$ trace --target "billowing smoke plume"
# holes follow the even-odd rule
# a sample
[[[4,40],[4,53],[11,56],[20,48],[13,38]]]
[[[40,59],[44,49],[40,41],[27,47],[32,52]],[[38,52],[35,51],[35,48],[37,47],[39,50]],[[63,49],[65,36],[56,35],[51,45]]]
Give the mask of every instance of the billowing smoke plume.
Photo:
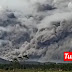
[[[5,59],[10,60],[16,57],[22,56],[24,55],[28,55],[30,59],[28,60],[33,60],[43,62],[48,62],[52,61],[57,62],[64,62],[63,59],[63,53],[66,51],[72,51],[72,9],[72,4],[71,0],[39,0],[23,0],[25,1],[25,5],[20,11],[16,9],[12,10],[4,8],[3,10],[1,7],[0,14],[0,57]]]

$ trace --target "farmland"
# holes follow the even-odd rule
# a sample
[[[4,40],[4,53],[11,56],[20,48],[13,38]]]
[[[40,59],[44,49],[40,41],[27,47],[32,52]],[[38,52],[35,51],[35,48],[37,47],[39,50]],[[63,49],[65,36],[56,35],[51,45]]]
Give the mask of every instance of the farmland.
[[[46,70],[42,70],[30,69],[22,69],[10,70],[5,70],[1,69],[0,72],[72,72],[72,71],[52,71]]]

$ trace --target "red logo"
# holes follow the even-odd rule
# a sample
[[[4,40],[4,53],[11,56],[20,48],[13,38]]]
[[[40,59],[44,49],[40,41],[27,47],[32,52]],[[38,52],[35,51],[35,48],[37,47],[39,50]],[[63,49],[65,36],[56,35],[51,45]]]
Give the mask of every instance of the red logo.
[[[72,61],[72,52],[64,52],[64,61]]]

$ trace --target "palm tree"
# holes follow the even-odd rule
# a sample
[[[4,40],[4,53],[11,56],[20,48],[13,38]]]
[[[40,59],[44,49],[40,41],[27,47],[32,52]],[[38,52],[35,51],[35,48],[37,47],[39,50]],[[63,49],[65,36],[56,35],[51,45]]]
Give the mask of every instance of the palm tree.
[[[19,63],[17,59],[18,58],[14,58],[12,62],[13,66],[13,72],[15,72],[15,69],[18,67]]]
[[[29,56],[27,55],[23,55],[22,57],[23,63],[25,63],[25,60],[29,59]],[[23,68],[25,68],[25,65],[24,67],[25,64],[23,64]]]
[[[17,58],[15,58],[14,57],[13,62],[18,62]]]
[[[17,67],[21,65],[20,64],[19,62],[23,60],[25,61],[24,58],[27,59],[29,59],[28,55],[23,55],[18,57],[13,59],[13,66],[15,71],[15,68],[19,68]],[[23,65],[23,67],[24,67],[24,66]]]
[[[23,55],[23,58],[29,59],[28,55]]]
[[[13,65],[14,69],[19,68],[20,63],[19,62],[17,58],[14,58],[13,61]]]

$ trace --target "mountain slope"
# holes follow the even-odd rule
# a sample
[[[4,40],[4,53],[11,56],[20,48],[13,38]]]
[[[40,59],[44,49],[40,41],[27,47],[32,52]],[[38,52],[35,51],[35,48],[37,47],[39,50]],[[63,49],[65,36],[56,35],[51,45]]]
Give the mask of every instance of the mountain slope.
[[[6,60],[0,58],[0,64],[9,64],[10,62]]]

